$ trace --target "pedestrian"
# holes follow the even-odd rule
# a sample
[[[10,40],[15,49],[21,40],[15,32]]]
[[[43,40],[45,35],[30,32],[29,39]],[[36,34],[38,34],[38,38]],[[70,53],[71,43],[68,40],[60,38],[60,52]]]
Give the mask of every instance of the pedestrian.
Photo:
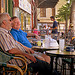
[[[36,27],[33,27],[33,33],[38,35],[38,31]]]
[[[53,26],[51,27],[52,33],[53,34],[51,34],[53,39],[57,40],[57,34],[58,34],[57,30],[57,26],[58,26],[54,16],[51,16],[50,18],[52,22],[53,20]]]

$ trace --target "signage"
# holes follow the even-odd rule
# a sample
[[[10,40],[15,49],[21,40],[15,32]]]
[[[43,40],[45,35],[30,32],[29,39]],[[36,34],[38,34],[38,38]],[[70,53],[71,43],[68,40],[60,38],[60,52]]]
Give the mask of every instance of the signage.
[[[24,10],[30,14],[31,14],[31,4],[26,0],[19,0],[19,7]]]

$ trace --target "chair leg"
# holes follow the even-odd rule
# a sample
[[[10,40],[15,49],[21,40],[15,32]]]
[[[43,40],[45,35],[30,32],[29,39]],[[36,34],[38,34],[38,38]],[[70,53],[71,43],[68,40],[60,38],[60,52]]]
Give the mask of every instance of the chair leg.
[[[65,75],[66,75],[66,62],[65,64]]]
[[[14,75],[16,75],[16,73],[11,74]]]
[[[32,73],[29,71],[27,71],[27,75],[36,75],[39,73],[34,73],[30,74]]]
[[[63,75],[67,74],[66,73],[66,66],[64,62],[62,62],[63,68]]]
[[[64,61],[62,65],[63,65],[63,75],[66,75],[66,63]]]
[[[5,75],[5,68],[3,66],[3,75]]]
[[[34,75],[35,75],[35,73],[31,74]]]
[[[29,72],[28,70],[27,75],[30,75],[30,71]]]
[[[63,75],[64,75],[64,62],[63,64]]]

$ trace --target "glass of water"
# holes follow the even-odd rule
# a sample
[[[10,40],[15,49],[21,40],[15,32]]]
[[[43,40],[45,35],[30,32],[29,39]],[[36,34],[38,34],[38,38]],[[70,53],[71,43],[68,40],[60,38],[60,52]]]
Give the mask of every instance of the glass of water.
[[[64,49],[65,43],[65,39],[59,39],[59,50],[61,53]]]

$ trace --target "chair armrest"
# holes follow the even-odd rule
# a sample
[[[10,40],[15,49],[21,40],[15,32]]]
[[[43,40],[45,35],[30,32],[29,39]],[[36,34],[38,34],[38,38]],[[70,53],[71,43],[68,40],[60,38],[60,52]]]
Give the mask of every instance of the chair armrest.
[[[22,55],[15,55],[15,56],[23,58],[26,62],[28,60]]]
[[[24,62],[25,66],[22,67],[23,70],[24,68],[23,73],[26,73],[27,69],[27,62],[22,58],[18,57],[14,57],[14,59],[18,59]]]
[[[18,65],[9,64],[1,62],[0,61],[0,66],[12,68],[17,69],[21,74],[22,75],[23,75],[23,72],[20,67],[16,66]]]

